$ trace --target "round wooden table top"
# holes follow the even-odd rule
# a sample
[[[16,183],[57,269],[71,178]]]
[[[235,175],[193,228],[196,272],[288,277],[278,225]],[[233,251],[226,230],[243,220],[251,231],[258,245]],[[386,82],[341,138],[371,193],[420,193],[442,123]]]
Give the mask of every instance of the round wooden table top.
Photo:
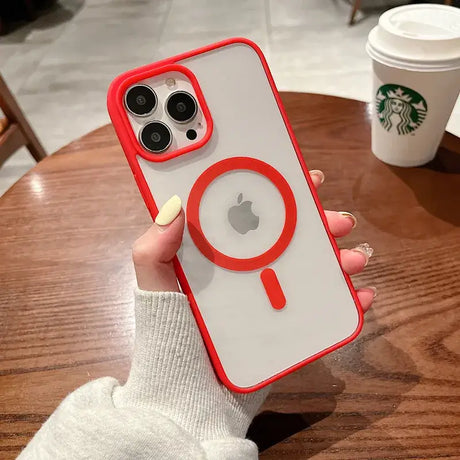
[[[276,383],[260,414],[251,427],[248,435],[257,442],[265,459],[358,459],[457,458],[460,451],[459,429],[460,399],[459,371],[460,237],[460,139],[446,133],[436,160],[422,168],[402,169],[385,165],[370,153],[370,107],[362,102],[320,95],[285,93],[281,96],[309,168],[322,169],[327,176],[319,194],[325,208],[354,212],[359,222],[351,236],[339,241],[342,248],[368,241],[376,250],[364,274],[354,278],[356,286],[375,285],[379,291],[374,307],[367,315],[360,339]],[[132,290],[135,282],[130,256],[131,243],[149,226],[150,220],[112,127],[107,125],[66,146],[34,167],[0,199],[1,232],[0,299],[1,312],[0,361],[0,458],[14,458],[66,394],[93,378],[110,375],[123,380],[127,375],[134,334]]]

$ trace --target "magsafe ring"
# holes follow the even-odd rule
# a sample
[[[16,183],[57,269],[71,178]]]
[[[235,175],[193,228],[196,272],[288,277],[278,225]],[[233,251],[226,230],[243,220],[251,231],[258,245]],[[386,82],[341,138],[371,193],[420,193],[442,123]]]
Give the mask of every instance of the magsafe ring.
[[[287,248],[294,234],[297,220],[297,209],[294,195],[287,181],[277,170],[267,163],[257,159],[248,157],[231,157],[216,163],[207,168],[198,178],[194,184],[189,195],[186,211],[189,233],[196,246],[205,257],[215,264],[223,268],[236,271],[247,271],[256,270],[267,266],[276,260]],[[216,249],[205,236],[200,220],[200,208],[203,197],[207,189],[216,179],[231,171],[248,171],[257,173],[265,177],[276,187],[284,203],[284,224],[277,240],[270,248],[255,257],[243,258],[232,257]]]

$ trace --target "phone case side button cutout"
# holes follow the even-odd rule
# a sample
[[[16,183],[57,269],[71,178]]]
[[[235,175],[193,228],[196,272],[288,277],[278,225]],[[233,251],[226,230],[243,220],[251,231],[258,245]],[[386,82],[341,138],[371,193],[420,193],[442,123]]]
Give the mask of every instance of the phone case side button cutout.
[[[263,284],[268,297],[273,308],[277,310],[280,310],[284,308],[286,304],[286,299],[278,279],[275,272],[271,268],[266,268],[260,273],[260,277]]]

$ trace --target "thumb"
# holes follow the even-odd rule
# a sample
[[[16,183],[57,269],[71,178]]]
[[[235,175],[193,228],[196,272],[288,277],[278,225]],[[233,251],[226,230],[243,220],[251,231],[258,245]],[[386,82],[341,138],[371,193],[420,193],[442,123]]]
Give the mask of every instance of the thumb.
[[[185,220],[185,216],[181,206],[181,200],[176,194],[163,205],[158,214],[153,225],[139,238],[136,241],[133,246],[133,259],[136,275],[138,287],[143,290],[150,291],[179,291],[177,280],[172,261],[181,244],[183,233]]]

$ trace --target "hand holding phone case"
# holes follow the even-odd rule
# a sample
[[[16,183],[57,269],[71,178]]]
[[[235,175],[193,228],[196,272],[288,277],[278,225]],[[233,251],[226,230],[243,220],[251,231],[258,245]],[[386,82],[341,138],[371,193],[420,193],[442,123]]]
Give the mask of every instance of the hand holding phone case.
[[[116,78],[109,91],[108,102],[110,115],[143,197],[153,217],[157,214],[157,207],[176,193],[184,202],[187,222],[182,247],[177,256],[176,270],[183,290],[187,295],[216,371],[224,385],[238,392],[254,391],[319,357],[347,343],[357,336],[362,326],[362,311],[350,280],[340,267],[338,249],[327,227],[326,220],[262,53],[254,44],[244,39],[232,39],[131,71]],[[133,84],[145,84],[157,92],[158,106],[148,118],[133,117],[126,109],[124,96]],[[171,120],[164,105],[171,93],[178,89],[194,94],[198,102],[198,113],[189,124],[182,125]],[[176,136],[164,153],[156,154],[145,149],[140,141],[145,124],[155,119],[175,127]],[[198,134],[197,142],[187,140],[189,129],[191,125]],[[174,88],[168,88],[168,82],[174,82]]]

